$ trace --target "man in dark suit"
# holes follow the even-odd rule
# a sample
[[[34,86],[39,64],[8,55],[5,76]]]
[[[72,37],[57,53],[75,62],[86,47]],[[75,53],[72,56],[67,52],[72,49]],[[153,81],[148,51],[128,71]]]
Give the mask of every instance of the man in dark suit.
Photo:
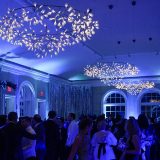
[[[16,112],[10,112],[8,115],[8,121],[9,121],[3,128],[4,133],[5,131],[6,143],[6,151],[5,151],[7,158],[6,156],[6,160],[23,160],[23,157],[21,143],[22,137],[26,137],[30,139],[36,139],[36,135],[33,135],[25,131],[25,130],[21,125],[17,124],[17,119],[18,117]]]
[[[6,148],[6,136],[4,131],[3,128],[5,125],[7,120],[6,115],[0,115],[0,159],[2,160],[6,160],[6,152],[5,154]]]
[[[54,111],[50,111],[48,114],[48,118],[44,123],[46,138],[46,160],[58,160],[59,154],[59,150],[60,138],[59,127],[57,123],[56,122],[56,112]]]

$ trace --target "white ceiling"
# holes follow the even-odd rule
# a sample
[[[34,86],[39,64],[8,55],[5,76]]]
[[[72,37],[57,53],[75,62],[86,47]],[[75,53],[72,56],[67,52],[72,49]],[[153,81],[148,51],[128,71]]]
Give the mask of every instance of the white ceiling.
[[[100,28],[96,33],[91,40],[86,41],[84,44],[80,44],[66,48],[65,52],[60,52],[58,55],[53,57],[54,58],[37,59],[34,53],[30,53],[26,48],[22,47],[14,46],[5,41],[0,40],[0,57],[10,61],[36,69],[71,80],[82,80],[88,78],[83,75],[83,68],[88,64],[93,64],[103,59],[103,61],[120,61],[129,62],[136,65],[141,71],[139,76],[156,76],[160,75],[160,0],[138,0],[135,6],[131,5],[132,0],[62,0],[18,0],[0,0],[0,16],[2,16],[6,13],[8,8],[15,8],[26,5],[30,3],[36,2],[42,4],[51,4],[64,5],[66,2],[70,4],[75,8],[84,11],[90,7],[93,11],[94,15],[94,19],[99,21]],[[113,5],[113,9],[109,9],[108,5]],[[152,40],[148,40],[151,36]],[[120,44],[117,42],[120,41]],[[5,53],[10,52],[7,54]]]

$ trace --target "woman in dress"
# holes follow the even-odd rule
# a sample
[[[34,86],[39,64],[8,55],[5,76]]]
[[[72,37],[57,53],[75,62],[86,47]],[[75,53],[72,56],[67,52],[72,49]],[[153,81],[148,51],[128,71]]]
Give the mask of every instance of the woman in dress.
[[[97,127],[99,131],[94,134],[91,142],[92,144],[93,149],[94,147],[94,160],[111,160],[116,159],[114,152],[112,148],[113,145],[114,147],[117,143],[117,140],[113,134],[108,130],[106,130],[106,124],[105,120],[101,120],[103,121],[98,122]]]
[[[90,132],[92,128],[92,121],[89,119],[84,119],[79,122],[79,133],[76,138],[73,144],[70,154],[68,158],[68,160],[73,160],[77,153],[78,159],[79,160],[92,160],[91,153],[90,135]]]
[[[120,159],[121,160],[138,160],[140,158],[141,150],[141,146],[140,129],[136,120],[134,117],[130,117],[126,124],[126,127],[125,127],[127,135],[128,135],[128,139],[127,141],[126,148],[123,153]]]

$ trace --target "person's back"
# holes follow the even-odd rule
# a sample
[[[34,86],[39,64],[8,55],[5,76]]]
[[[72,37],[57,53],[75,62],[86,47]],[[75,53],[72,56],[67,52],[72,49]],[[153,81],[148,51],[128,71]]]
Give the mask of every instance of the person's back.
[[[15,112],[10,112],[8,115],[8,121],[9,121],[3,128],[4,133],[5,131],[6,143],[6,152],[5,150],[6,156],[6,160],[23,160],[22,148],[21,143],[22,137],[26,137],[30,139],[36,139],[36,135],[33,135],[24,130],[20,124],[21,123],[17,123],[17,113]]]
[[[10,114],[8,116],[9,122],[4,126],[4,130],[6,137],[7,141],[6,142],[7,147],[6,154],[7,155],[6,159],[9,160],[22,160],[22,156],[21,143],[21,134],[18,126],[16,122],[17,120],[17,114],[14,112],[10,112]]]
[[[7,141],[6,136],[4,131],[4,127],[6,124],[7,119],[6,115],[0,115],[0,154],[1,160],[6,160],[6,153],[5,152],[7,148],[6,149],[7,143]]]
[[[117,145],[117,141],[116,137],[109,131],[101,130],[97,132],[93,135],[92,141],[92,145],[94,148],[94,156],[95,160],[99,160],[97,159],[104,160],[108,160],[115,159],[115,155],[113,150],[111,146],[113,145],[113,146]]]
[[[45,136],[46,142],[46,147],[49,148],[49,147],[53,148],[57,148],[57,146],[59,142],[59,128],[57,124],[52,120],[49,120],[48,118],[48,120],[44,122],[45,131],[46,137]]]
[[[59,119],[60,123],[59,127],[60,137],[60,160],[64,160],[65,158],[65,146],[67,138],[67,130],[64,126],[64,118],[62,117]]]
[[[153,144],[150,149],[150,156],[152,159],[153,160],[160,160],[160,142],[157,142]]]
[[[136,119],[133,117],[129,117],[129,119],[128,119],[125,127],[126,133],[128,136],[127,142],[126,143],[126,147],[121,156],[121,159],[130,160],[139,160],[141,153],[141,134],[139,126]]]
[[[59,151],[60,139],[59,128],[57,124],[55,123],[54,119],[56,115],[54,111],[50,111],[48,115],[49,117],[49,119],[44,122],[45,133],[46,137],[45,136],[46,150],[46,160],[57,160],[59,155]]]
[[[18,125],[11,122],[10,122],[4,127],[4,131],[6,135],[7,139],[7,160],[13,160],[17,158],[18,155],[19,157],[19,154],[22,154],[21,149],[21,137],[18,126],[16,126]]]
[[[72,146],[72,147],[71,151],[67,160],[73,160],[77,153],[77,155],[79,160],[91,160],[93,159],[91,153],[91,148],[90,137],[90,133],[92,126],[92,120],[87,118],[82,119],[79,123],[79,133],[76,137]]]
[[[6,160],[6,156],[7,144],[7,140],[6,135],[2,127],[0,130],[0,155],[1,159],[0,157],[1,160]]]
[[[117,144],[117,140],[113,134],[109,131],[104,130],[106,129],[106,121],[104,120],[102,120],[97,123],[97,128],[99,131],[94,134],[91,142],[94,149],[94,159],[96,160],[100,159],[101,160],[108,160],[115,159],[115,155],[113,150],[111,146],[111,145],[115,146]]]
[[[90,139],[90,135],[85,134],[87,135],[82,136],[80,145],[78,151],[78,156],[79,160],[91,160],[92,159],[91,154],[91,148]]]

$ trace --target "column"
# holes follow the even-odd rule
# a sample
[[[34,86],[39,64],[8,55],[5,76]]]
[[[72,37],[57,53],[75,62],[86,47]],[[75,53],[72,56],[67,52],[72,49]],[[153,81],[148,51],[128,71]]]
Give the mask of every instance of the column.
[[[129,116],[134,116],[136,119],[138,116],[138,109],[137,100],[137,96],[133,95],[130,95],[128,92],[127,106],[127,111],[126,118],[129,118]]]
[[[0,87],[0,114],[4,114],[5,101],[5,97],[4,88],[1,84]]]

